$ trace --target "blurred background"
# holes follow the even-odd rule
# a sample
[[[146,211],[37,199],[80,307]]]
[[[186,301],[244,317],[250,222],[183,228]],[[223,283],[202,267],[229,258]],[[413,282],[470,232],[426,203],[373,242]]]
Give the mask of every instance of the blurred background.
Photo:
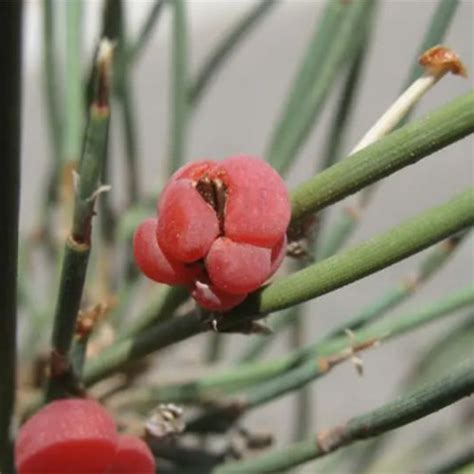
[[[191,118],[187,160],[203,158],[219,159],[238,153],[262,155],[324,3],[316,0],[283,0],[239,46],[224,68],[220,70]],[[436,4],[434,0],[381,0],[374,34],[346,147],[348,152],[397,96]],[[363,354],[365,374],[360,378],[350,363],[343,365],[313,386],[313,431],[334,425],[392,399],[411,362],[437,337],[441,336],[450,323],[449,318],[412,334],[384,344]],[[388,178],[379,189],[363,221],[348,243],[352,245],[448,199],[473,183],[474,140],[467,138]],[[135,100],[140,162],[140,180],[147,195],[157,194],[165,178],[163,160],[167,150],[169,130],[170,12],[166,8],[148,46],[135,66],[132,76],[133,95]],[[38,205],[51,152],[45,118],[42,67],[41,1],[29,0],[26,9],[26,39],[24,99],[24,129],[21,210],[21,232],[26,235],[38,222]],[[374,275],[313,301],[308,307],[306,319],[310,328],[306,335],[308,342],[350,317],[413,270],[422,257],[421,253]],[[191,66],[194,73],[219,39],[252,2],[241,0],[189,0]],[[395,310],[393,314],[422,305],[472,281],[474,276],[474,241],[471,235],[460,247],[445,268],[407,302]],[[474,72],[474,1],[464,0],[460,4],[445,43],[460,55],[469,72]],[[290,188],[307,178],[320,156],[335,101],[331,96],[319,124],[302,150],[288,181]],[[293,402],[290,395],[247,417],[245,425],[271,430],[280,445],[288,441]],[[439,413],[399,430],[395,437],[401,449],[408,447],[423,434],[437,426],[445,427],[472,409],[472,400],[465,400]],[[467,80],[453,76],[445,77],[421,102],[413,117],[419,117],[473,88],[472,73]],[[201,364],[205,335],[172,349],[160,363],[169,371],[178,367],[191,370]],[[123,207],[124,182],[121,128],[112,116],[112,159],[117,172],[111,179],[113,201]],[[86,72],[97,39],[100,20],[100,1],[88,0],[85,4],[85,23],[83,61]],[[127,21],[131,37],[135,34],[153,3],[146,0],[128,0]],[[226,336],[226,358],[237,354],[242,346],[243,335]],[[285,353],[289,349],[283,333],[269,351],[269,356]],[[59,0],[55,7],[62,9],[66,0]],[[303,472],[312,472],[314,466],[305,466]]]

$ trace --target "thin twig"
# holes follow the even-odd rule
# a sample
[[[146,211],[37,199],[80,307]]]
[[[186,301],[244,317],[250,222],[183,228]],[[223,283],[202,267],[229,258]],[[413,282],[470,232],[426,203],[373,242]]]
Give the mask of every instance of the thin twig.
[[[277,0],[258,0],[241,19],[239,19],[226,35],[211,52],[205,61],[189,88],[188,99],[190,104],[195,107],[216,74],[236,47],[271,10],[277,4]]]
[[[353,418],[346,423],[325,431],[320,432],[317,436],[283,449],[254,459],[223,465],[215,470],[216,474],[259,472],[259,473],[280,471],[294,467],[308,461],[322,456],[362,439],[372,438],[386,432],[406,425],[421,418],[429,415],[471,394],[474,390],[474,360],[472,358],[454,369],[450,369],[448,373],[435,382],[360,416]]]
[[[73,223],[71,233],[66,242],[60,286],[55,315],[52,342],[52,354],[50,382],[48,388],[47,398],[51,399],[63,395],[67,388],[63,386],[66,378],[70,372],[70,364],[68,360],[68,352],[70,348],[73,336],[75,324],[80,305],[89,257],[91,242],[91,227],[95,201],[103,188],[99,187],[103,160],[105,153],[107,131],[110,114],[109,105],[109,89],[110,71],[112,56],[112,47],[107,40],[102,40],[97,56],[97,70],[95,94],[90,109],[83,155],[80,162],[79,173],[76,179],[76,193]]]
[[[0,472],[14,472],[13,459],[13,420],[15,404],[16,374],[17,269],[20,174],[21,114],[21,90],[22,76],[21,72],[22,54],[22,1],[15,2],[1,2],[0,7],[0,56],[2,60],[2,73],[0,77],[0,148],[2,155],[2,171],[0,175],[0,187],[3,193],[0,205],[0,245],[1,275],[0,298],[2,313],[0,320],[0,448]]]

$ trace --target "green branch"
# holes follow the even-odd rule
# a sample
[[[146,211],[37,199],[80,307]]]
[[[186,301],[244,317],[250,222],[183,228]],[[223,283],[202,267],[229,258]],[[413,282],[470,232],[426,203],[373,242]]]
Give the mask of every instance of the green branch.
[[[280,172],[286,171],[300,148],[307,138],[332,86],[336,83],[337,75],[344,63],[354,54],[361,39],[360,34],[374,4],[373,0],[361,0],[356,2],[344,3],[333,1],[329,1],[325,12],[307,51],[305,58],[293,85],[282,115],[273,133],[266,155],[269,162]]]
[[[12,432],[15,403],[16,377],[17,279],[18,238],[21,143],[21,91],[22,75],[21,71],[22,57],[22,1],[0,3],[0,56],[2,60],[2,73],[0,77],[0,148],[2,156],[2,170],[0,174],[0,186],[2,190],[2,198],[0,202],[0,247],[1,273],[0,297],[2,312],[0,320],[0,472],[14,472]]]
[[[136,61],[139,58],[149,41],[152,33],[157,24],[163,10],[164,5],[169,0],[155,0],[141,28],[133,45],[129,47],[127,57],[129,63]]]
[[[427,31],[414,59],[407,78],[402,89],[402,92],[406,89],[423,73],[423,69],[419,64],[419,57],[421,53],[438,44],[442,41],[448,29],[459,1],[441,0],[440,1]],[[322,242],[322,247],[318,249],[317,256],[318,259],[324,259],[336,253],[347,241],[357,227],[361,219],[360,213],[363,209],[357,209],[358,213],[347,209],[343,209],[340,213],[334,225],[329,229]],[[373,188],[368,188],[362,191],[363,195],[361,201],[364,209],[369,203],[373,194]],[[399,122],[397,128],[407,123],[414,110],[413,106]]]
[[[68,354],[73,337],[75,324],[80,305],[89,257],[91,241],[91,228],[95,202],[99,193],[100,177],[105,152],[108,126],[110,116],[109,103],[109,86],[110,66],[112,50],[110,44],[104,40],[101,44],[97,59],[96,85],[93,103],[90,108],[83,152],[80,162],[79,172],[76,181],[76,192],[72,231],[66,243],[57,304],[55,313],[52,343],[51,375],[47,396],[48,400],[63,395],[65,390],[63,386],[64,380],[70,369],[68,358]]]
[[[171,173],[175,171],[183,165],[185,160],[185,148],[188,125],[188,60],[188,44],[187,31],[186,4],[185,0],[174,0],[172,7],[173,20],[172,25],[173,36],[172,47],[172,65],[171,69],[172,99],[171,128],[170,134],[171,138],[169,153],[169,172]]]
[[[135,360],[187,338],[198,334],[208,329],[208,326],[201,321],[194,311],[184,316],[177,317],[156,326],[150,327],[145,331],[138,334],[128,339],[122,340],[111,346],[98,356],[86,364],[83,381],[86,385],[90,385],[121,369],[126,363]]]
[[[199,71],[189,89],[188,99],[191,106],[195,106],[199,102],[212,79],[216,74],[236,47],[277,3],[277,0],[258,0],[241,19],[239,19],[233,27],[210,54]]]
[[[420,310],[389,319],[362,329],[350,339],[346,336],[318,342],[287,356],[287,362],[301,360],[295,367],[250,388],[235,402],[231,400],[218,402],[222,407],[205,414],[188,424],[188,429],[198,431],[226,431],[236,419],[249,411],[307,385],[316,379],[327,374],[333,367],[351,358],[358,352],[372,347],[382,341],[404,334],[460,309],[474,304],[474,286],[470,286],[435,302]],[[272,368],[271,364],[262,364],[263,367]],[[231,375],[227,374],[227,384]]]
[[[259,472],[260,473],[282,471],[296,466],[327,454],[359,440],[371,438],[381,434],[408,424],[450,405],[467,396],[471,395],[474,390],[474,359],[471,358],[436,381],[379,408],[357,417],[353,418],[345,424],[335,427],[307,440],[256,458],[221,466],[214,470],[216,474]]]
[[[466,136],[474,131],[474,92],[470,92],[422,118],[395,131],[381,140],[354,154],[349,159],[341,161],[297,187],[291,194],[292,212],[292,220],[298,220],[310,214],[318,211],[375,182],[433,153]]]

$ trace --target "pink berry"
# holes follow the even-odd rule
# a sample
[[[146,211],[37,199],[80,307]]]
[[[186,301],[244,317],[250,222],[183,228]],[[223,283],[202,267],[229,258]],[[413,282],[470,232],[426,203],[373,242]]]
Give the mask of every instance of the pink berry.
[[[238,295],[227,293],[218,289],[211,284],[198,281],[196,281],[194,286],[191,291],[191,295],[196,302],[202,307],[210,311],[226,311],[231,309],[241,303],[246,298],[247,294],[242,294]]]
[[[146,443],[139,438],[127,435],[120,435],[118,441],[117,450],[112,464],[107,471],[108,474],[155,474],[155,460]]]
[[[54,474],[61,473],[76,474],[93,473],[102,474],[106,472],[114,457],[118,440],[114,420],[102,406],[93,400],[76,399],[54,401],[42,409],[27,421],[21,428],[15,444],[15,458],[16,468],[19,474]]]
[[[214,242],[205,260],[205,266],[210,279],[214,286],[223,291],[234,294],[239,294],[248,293],[258,288],[269,276],[271,269],[271,249],[242,243],[235,242],[227,238],[220,237]]]
[[[291,211],[287,190],[281,178],[273,168],[263,160],[247,156],[236,156],[222,161],[214,171],[216,177],[220,178],[226,186],[227,192],[225,214],[225,235],[233,240],[270,248],[277,244],[285,233],[289,223]]]
[[[180,179],[170,184],[160,206],[159,220],[157,230],[158,243],[165,254],[169,257],[182,262],[193,262],[205,257],[213,242],[219,234],[219,224],[216,213],[210,205],[206,202],[193,185],[193,181],[186,179]]]
[[[192,283],[194,279],[201,275],[202,271],[198,265],[188,265],[171,259],[164,255],[158,244],[156,235],[157,223],[157,219],[151,218],[143,222],[137,229],[134,236],[134,254],[136,263],[144,274],[151,279],[158,282],[173,285],[187,285]]]
[[[143,245],[136,245],[135,253],[137,262],[146,275],[159,281],[170,283],[174,280],[190,286],[193,298],[203,307],[214,311],[231,309],[242,301],[248,293],[257,289],[278,269],[285,255],[286,241],[286,230],[289,223],[291,210],[287,192],[281,177],[263,160],[248,156],[235,156],[219,162],[204,160],[185,165],[174,174],[166,186],[158,202],[158,223],[156,227],[157,245],[149,250]],[[147,252],[157,254],[147,259]]]

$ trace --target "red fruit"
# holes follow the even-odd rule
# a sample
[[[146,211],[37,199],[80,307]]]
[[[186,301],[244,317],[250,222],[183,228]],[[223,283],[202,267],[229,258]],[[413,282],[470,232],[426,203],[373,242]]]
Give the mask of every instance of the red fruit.
[[[197,265],[185,265],[184,263],[173,260],[164,255],[158,244],[156,235],[157,225],[157,219],[151,218],[143,222],[137,229],[134,236],[134,254],[136,263],[144,274],[151,279],[158,282],[173,285],[187,285],[192,283],[194,279],[200,276],[202,272],[201,268]]]
[[[136,437],[125,435],[121,435],[119,438],[116,454],[111,466],[109,468],[107,472],[109,474],[117,474],[121,473],[126,474],[155,474],[155,460],[146,443],[140,439]]]
[[[247,294],[236,295],[227,293],[218,289],[211,284],[205,283],[200,281],[196,281],[194,287],[192,288],[191,295],[200,306],[210,311],[226,311],[238,305],[246,298]]]
[[[205,257],[213,242],[219,234],[219,224],[216,213],[210,205],[206,202],[193,185],[193,181],[186,179],[180,179],[170,183],[163,199],[160,203],[160,212],[157,230],[158,242],[163,252],[169,257],[182,262],[193,262]]]
[[[213,244],[205,260],[205,265],[209,278],[216,288],[232,294],[239,294],[248,293],[258,288],[267,279],[270,274],[271,268],[271,249],[242,243],[235,242],[227,238],[218,238]]]
[[[106,472],[114,457],[118,438],[114,421],[105,409],[99,404],[92,400],[76,399],[69,399],[52,402],[37,413],[24,424],[21,428],[15,444],[15,458],[16,468],[19,474],[27,474],[31,473],[42,474],[93,474],[98,473],[102,474]]]
[[[285,255],[286,239],[285,233],[289,222],[291,209],[285,185],[279,175],[265,162],[257,158],[248,156],[235,156],[219,162],[204,160],[186,165],[177,171],[166,186],[158,203],[158,222],[156,229],[157,247],[148,251],[160,254],[148,259],[146,248],[138,244],[135,250],[137,262],[145,273],[158,281],[169,283],[173,280],[190,285],[193,297],[202,306],[211,310],[227,310],[239,304],[249,292],[254,291],[278,269]],[[197,264],[189,268],[184,263]]]
[[[263,160],[247,156],[236,156],[222,161],[214,171],[215,176],[220,178],[224,182],[227,191],[225,213],[225,235],[233,240],[270,248],[276,245],[285,233],[289,223],[291,211],[287,190],[281,178],[273,168]]]

